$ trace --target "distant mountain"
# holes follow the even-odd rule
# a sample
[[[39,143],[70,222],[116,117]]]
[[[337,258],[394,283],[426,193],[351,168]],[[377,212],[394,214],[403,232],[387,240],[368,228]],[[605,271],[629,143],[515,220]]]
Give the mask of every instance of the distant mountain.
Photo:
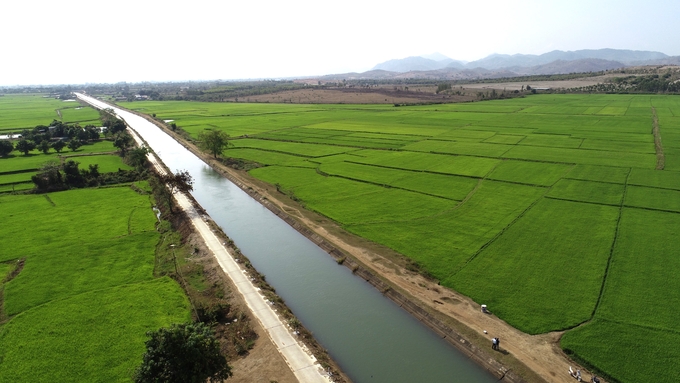
[[[431,54],[425,55],[421,55],[420,57],[436,61],[451,60],[453,60],[452,59],[438,52],[436,52]]]
[[[493,54],[482,59],[468,63],[466,67],[476,68],[477,67],[488,69],[496,69],[512,67],[528,67],[547,64],[556,60],[569,61],[588,59],[598,59],[612,61],[617,61],[625,64],[634,62],[663,59],[669,57],[662,52],[622,50],[612,49],[601,49],[597,50],[590,50],[564,51],[555,50],[541,55],[527,55],[517,54],[513,55]]]
[[[414,71],[431,71],[445,68],[466,69],[482,68],[489,70],[497,70],[505,68],[531,67],[549,64],[555,61],[574,61],[588,59],[596,59],[617,62],[627,65],[643,65],[645,61],[654,60],[662,62],[670,57],[660,52],[611,49],[601,49],[595,50],[588,49],[573,51],[564,51],[556,50],[539,55],[516,54],[512,55],[502,54],[492,54],[482,59],[470,62],[465,62],[452,59],[439,53],[422,56],[414,56],[401,59],[394,59],[376,65],[373,69],[404,73]]]
[[[396,72],[406,72],[415,70],[420,71],[426,71],[439,69],[445,67],[449,62],[441,62],[418,56],[412,56],[402,59],[394,59],[379,64],[374,67],[373,70],[384,70]]]
[[[516,73],[524,75],[538,75],[561,74],[574,73],[595,72],[620,68],[626,66],[622,63],[617,61],[598,59],[581,59],[572,61],[560,60],[556,60],[549,63],[531,67],[509,68]]]
[[[529,55],[517,54],[513,55],[493,54],[482,59],[467,63],[451,59],[436,52],[426,57],[415,56],[402,59],[391,60],[377,65],[373,70],[362,73],[351,73],[322,76],[325,81],[335,81],[343,79],[415,79],[470,80],[488,78],[498,78],[537,75],[596,72],[632,66],[655,65],[680,65],[680,56],[671,57],[661,52],[608,49],[593,50],[563,51],[557,50],[540,55]]]

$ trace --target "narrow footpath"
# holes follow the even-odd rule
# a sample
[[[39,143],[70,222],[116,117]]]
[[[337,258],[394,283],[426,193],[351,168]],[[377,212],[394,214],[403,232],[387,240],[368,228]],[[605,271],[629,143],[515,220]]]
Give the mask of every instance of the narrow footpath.
[[[315,359],[304,345],[298,342],[288,327],[267,303],[265,297],[258,292],[259,288],[255,287],[247,277],[245,273],[206,223],[194,206],[191,200],[183,193],[175,193],[174,196],[179,206],[189,217],[196,230],[215,257],[226,275],[232,280],[238,291],[243,297],[253,315],[260,323],[300,383],[327,383],[332,382]],[[150,161],[160,174],[166,173],[165,168],[153,153],[149,153],[148,157]],[[141,146],[143,142],[136,132],[131,131],[136,143]]]

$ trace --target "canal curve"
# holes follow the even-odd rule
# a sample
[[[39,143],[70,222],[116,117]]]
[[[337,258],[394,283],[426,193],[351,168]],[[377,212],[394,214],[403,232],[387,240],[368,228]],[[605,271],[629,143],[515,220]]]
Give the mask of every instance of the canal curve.
[[[148,144],[171,171],[188,170],[194,179],[193,197],[236,244],[279,295],[298,318],[350,378],[356,382],[461,382],[488,383],[497,381],[491,374],[467,358],[460,352],[347,268],[340,266],[325,252],[228,180],[220,175],[201,160],[152,123],[139,116],[118,108],[113,108]],[[79,95],[84,100],[100,108],[110,108],[110,106],[90,97]]]

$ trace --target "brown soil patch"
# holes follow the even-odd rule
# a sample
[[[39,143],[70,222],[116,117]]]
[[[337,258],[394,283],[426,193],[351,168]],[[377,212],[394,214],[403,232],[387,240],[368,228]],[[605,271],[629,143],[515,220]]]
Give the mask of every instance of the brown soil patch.
[[[227,380],[231,382],[267,382],[276,381],[280,383],[296,383],[297,379],[259,322],[250,317],[249,324],[252,329],[258,336],[252,349],[244,356],[231,361],[233,376]],[[228,292],[238,291],[232,282],[222,271],[214,258],[206,255],[210,253],[198,234],[192,232],[190,243],[199,249],[199,254],[204,254],[197,261],[205,265],[207,270],[211,272],[211,277],[220,278],[227,287]],[[230,293],[230,303],[240,311],[250,316],[249,311],[242,296],[236,293]]]
[[[604,76],[589,77],[567,80],[543,81],[510,81],[499,83],[487,83],[465,84],[454,86],[454,89],[460,86],[466,90],[489,90],[493,89],[497,90],[504,90],[509,91],[520,90],[527,85],[529,85],[533,88],[549,88],[553,89],[564,88],[575,88],[596,85],[603,82],[609,78],[614,77],[614,75],[602,75]]]
[[[426,88],[418,88],[406,90],[402,87],[374,87],[370,88],[354,87],[331,89],[320,89],[311,87],[306,89],[279,92],[242,98],[238,101],[253,102],[286,103],[320,104],[407,104],[462,102],[476,100],[475,96],[438,95]]]
[[[408,260],[392,250],[349,233],[327,218],[304,209],[296,202],[277,191],[275,187],[253,178],[248,173],[232,169],[202,153],[190,142],[156,121],[154,122],[217,170],[251,188],[299,222],[356,260],[384,280],[393,288],[405,294],[424,309],[432,313],[465,336],[468,341],[483,349],[488,349],[490,357],[498,361],[530,382],[572,383],[574,379],[568,375],[569,366],[582,371],[584,380],[589,380],[591,375],[587,370],[568,358],[559,347],[560,332],[537,335],[528,335],[514,328],[492,314],[485,314],[481,312],[479,304],[464,296],[408,270]],[[501,341],[501,352],[491,351],[491,337],[499,337]]]

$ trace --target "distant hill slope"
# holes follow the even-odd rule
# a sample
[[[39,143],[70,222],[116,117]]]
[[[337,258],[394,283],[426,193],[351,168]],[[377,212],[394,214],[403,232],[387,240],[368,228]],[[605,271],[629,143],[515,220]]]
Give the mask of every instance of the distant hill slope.
[[[495,69],[511,67],[527,67],[547,64],[556,60],[571,61],[586,59],[596,59],[620,62],[624,64],[634,62],[665,59],[670,56],[660,52],[607,49],[600,49],[598,50],[590,50],[564,51],[555,50],[541,55],[525,55],[519,54],[511,55],[493,54],[485,58],[468,63],[466,67],[479,67],[487,69]]]
[[[526,75],[536,75],[559,74],[574,73],[595,72],[620,68],[626,66],[622,63],[617,61],[598,59],[580,59],[571,61],[561,60],[557,60],[544,64],[531,67],[521,68],[512,68],[516,73]]]
[[[467,63],[449,58],[438,53],[427,55],[427,57],[413,56],[402,59],[394,59],[376,65],[372,70],[383,70],[402,73],[414,71],[429,71],[447,68],[462,69],[471,69],[482,68],[488,70],[497,70],[511,68],[542,66],[557,61],[563,62],[572,61],[578,61],[585,67],[596,67],[595,61],[589,63],[581,60],[604,60],[629,65],[641,65],[650,60],[661,61],[666,60],[670,57],[661,52],[612,49],[601,49],[595,50],[588,49],[573,51],[564,51],[556,50],[539,55],[514,54],[516,55],[493,54],[481,59]],[[576,70],[578,65],[570,66]]]

